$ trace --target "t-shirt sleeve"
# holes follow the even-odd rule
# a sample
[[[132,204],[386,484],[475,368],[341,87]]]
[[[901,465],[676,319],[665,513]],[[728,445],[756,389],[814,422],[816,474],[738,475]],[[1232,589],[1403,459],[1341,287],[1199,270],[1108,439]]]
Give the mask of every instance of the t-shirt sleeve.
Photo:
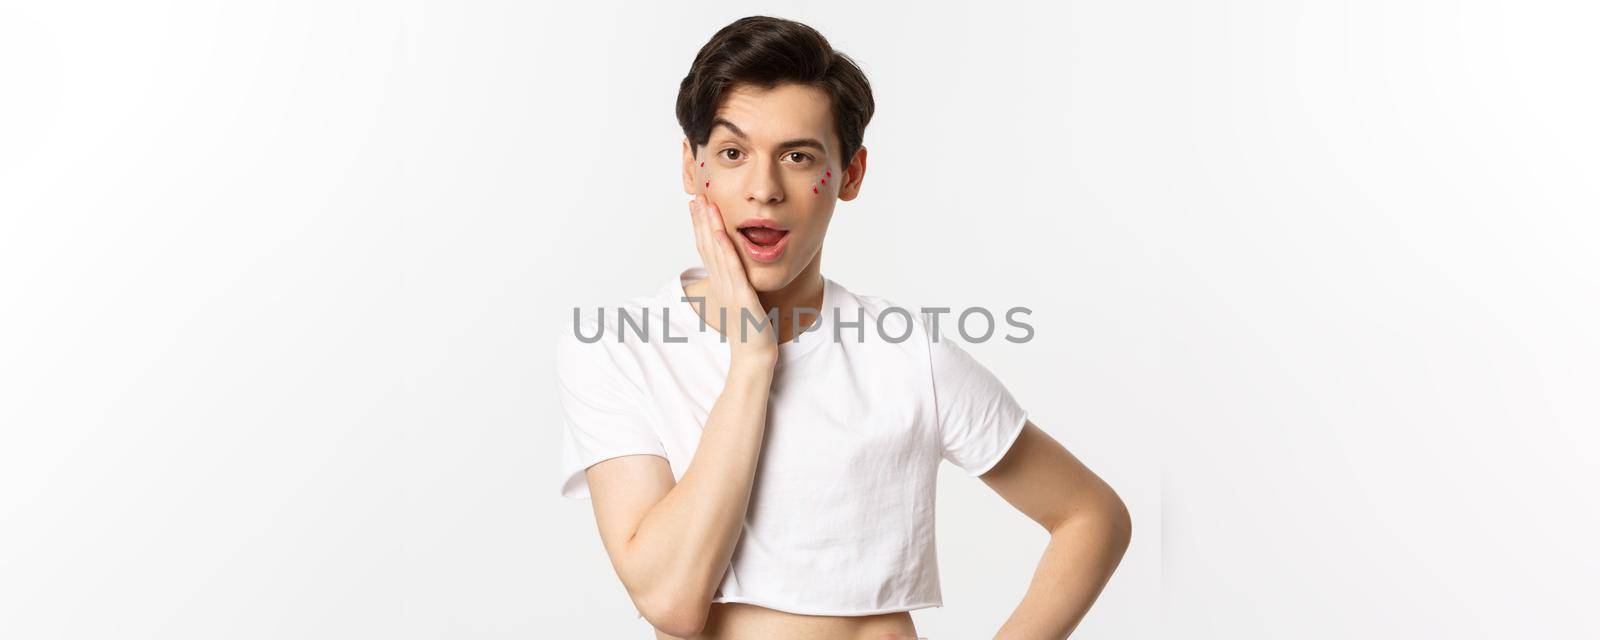
[[[557,382],[563,417],[563,444],[560,493],[564,498],[589,499],[586,469],[592,465],[614,457],[637,454],[649,454],[668,457],[661,441],[644,411],[641,390],[625,373],[614,352],[602,341],[587,343],[579,340],[568,326],[557,340]],[[584,335],[595,335],[595,331],[585,331]]]
[[[934,401],[944,458],[974,477],[981,476],[998,463],[1023,430],[1027,417],[1026,411],[997,377],[948,336],[935,336],[930,333],[930,348]]]

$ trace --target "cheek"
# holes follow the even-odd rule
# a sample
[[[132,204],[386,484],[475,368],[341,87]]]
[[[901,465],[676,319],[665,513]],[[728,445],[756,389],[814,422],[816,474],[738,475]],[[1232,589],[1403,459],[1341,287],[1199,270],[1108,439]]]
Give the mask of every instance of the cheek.
[[[815,179],[810,186],[811,193],[818,195],[828,195],[837,192],[837,184],[830,169],[825,169],[816,175]]]
[[[717,194],[718,191],[724,190],[728,182],[717,180],[710,163],[703,161],[697,161],[696,165],[697,178],[701,193],[705,195],[707,200],[719,208],[723,215],[726,223],[727,209],[723,207]],[[725,229],[730,235],[730,240],[735,231],[731,229]],[[717,185],[723,185],[719,189]]]

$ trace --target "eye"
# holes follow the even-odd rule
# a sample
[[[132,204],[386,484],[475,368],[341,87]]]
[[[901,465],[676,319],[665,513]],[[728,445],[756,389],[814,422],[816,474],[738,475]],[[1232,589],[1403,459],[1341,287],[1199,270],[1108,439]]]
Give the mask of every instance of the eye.
[[[798,156],[802,159],[795,162],[799,163],[804,162],[808,162],[812,159],[810,155],[802,152],[791,152],[787,155],[791,157]]]
[[[737,160],[737,157],[728,157],[727,154],[730,153],[737,154],[742,153],[737,149],[729,148],[721,151],[721,153],[725,159],[732,160]]]

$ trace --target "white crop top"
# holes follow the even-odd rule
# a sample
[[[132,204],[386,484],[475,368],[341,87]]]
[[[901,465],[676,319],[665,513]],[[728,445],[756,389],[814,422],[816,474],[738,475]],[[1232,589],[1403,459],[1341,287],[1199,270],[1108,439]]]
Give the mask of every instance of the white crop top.
[[[770,394],[766,430],[742,533],[713,602],[747,603],[798,614],[856,616],[942,606],[935,546],[935,492],[938,461],[947,459],[973,477],[990,470],[1020,434],[1028,414],[995,376],[949,338],[950,314],[939,317],[940,339],[932,340],[930,319],[914,307],[884,313],[893,303],[856,293],[825,277],[823,309],[814,328],[781,345]],[[667,459],[675,479],[681,479],[693,458],[705,420],[722,389],[732,352],[716,329],[702,327],[696,304],[684,301],[683,285],[707,275],[702,266],[675,274],[656,291],[604,309],[604,329],[598,341],[585,343],[566,325],[557,341],[559,392],[565,414],[560,494],[575,499],[589,498],[585,469],[605,459],[632,454],[652,454]],[[581,310],[581,335],[593,338],[601,329],[599,308]],[[619,306],[632,322],[621,323]]]

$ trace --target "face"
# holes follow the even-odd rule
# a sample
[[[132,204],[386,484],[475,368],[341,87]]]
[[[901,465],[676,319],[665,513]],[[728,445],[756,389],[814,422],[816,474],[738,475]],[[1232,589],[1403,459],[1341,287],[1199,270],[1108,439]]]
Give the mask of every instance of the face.
[[[782,289],[819,260],[824,237],[837,201],[854,199],[864,174],[866,150],[860,148],[852,159],[842,158],[828,95],[820,89],[794,84],[783,84],[771,89],[739,84],[726,94],[707,143],[696,152],[690,143],[684,140],[684,176],[686,193],[702,193],[721,210],[729,239],[734,242],[753,288],[760,292]],[[768,230],[752,228],[763,223],[773,228]]]

